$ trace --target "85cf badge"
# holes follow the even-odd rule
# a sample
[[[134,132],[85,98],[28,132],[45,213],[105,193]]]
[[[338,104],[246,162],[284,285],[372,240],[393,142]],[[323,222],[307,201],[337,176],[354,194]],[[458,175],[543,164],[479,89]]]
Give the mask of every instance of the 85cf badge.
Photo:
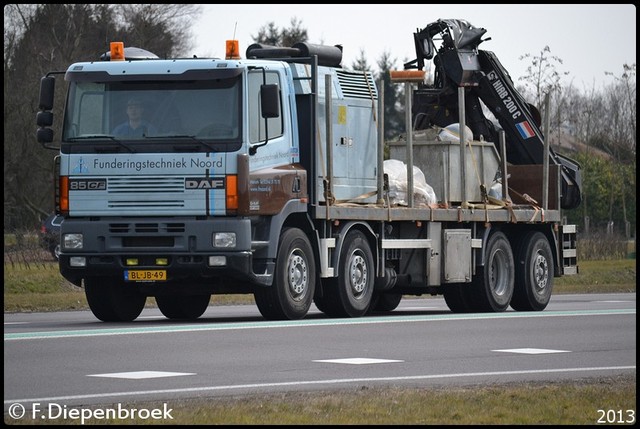
[[[101,190],[106,190],[106,179],[69,179],[69,191],[78,191]]]

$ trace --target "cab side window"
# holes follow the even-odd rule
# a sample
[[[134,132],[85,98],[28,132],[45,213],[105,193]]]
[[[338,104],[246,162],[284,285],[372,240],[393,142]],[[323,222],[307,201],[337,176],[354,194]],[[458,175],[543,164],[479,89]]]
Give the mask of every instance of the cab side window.
[[[280,103],[280,113],[279,117],[267,119],[267,130],[265,130],[265,120],[262,116],[260,108],[260,86],[264,83],[262,70],[258,70],[250,73],[248,79],[249,118],[249,139],[252,144],[264,141],[267,137],[266,131],[268,130],[268,138],[272,139],[283,135],[283,124],[282,103]],[[273,72],[266,72],[266,84],[275,84],[281,87],[279,75]]]

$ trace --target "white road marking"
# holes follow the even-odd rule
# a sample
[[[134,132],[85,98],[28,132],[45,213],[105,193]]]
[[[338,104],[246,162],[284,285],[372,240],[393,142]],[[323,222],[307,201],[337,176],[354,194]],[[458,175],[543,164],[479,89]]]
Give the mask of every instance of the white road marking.
[[[167,372],[163,371],[136,371],[132,372],[109,373],[101,374],[89,374],[86,376],[93,377],[115,378],[128,379],[147,379],[154,378],[171,377],[180,376],[195,375],[195,373]]]
[[[397,362],[405,362],[401,360],[377,359],[367,358],[345,358],[341,359],[337,359],[317,360],[313,360],[313,362],[339,363],[344,364],[351,364],[355,365],[370,364],[384,363]]]
[[[561,353],[567,353],[571,351],[563,350],[543,349],[533,348],[519,348],[515,349],[494,350],[492,351],[499,352],[517,353],[524,354],[540,354]]]

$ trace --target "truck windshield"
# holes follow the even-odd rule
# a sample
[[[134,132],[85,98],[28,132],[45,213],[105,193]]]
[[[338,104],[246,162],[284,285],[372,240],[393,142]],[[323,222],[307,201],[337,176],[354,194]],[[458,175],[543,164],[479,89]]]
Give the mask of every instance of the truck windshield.
[[[89,143],[99,140],[146,142],[159,142],[171,140],[172,144],[183,141],[192,145],[194,140],[211,143],[240,142],[242,132],[241,123],[241,81],[239,77],[227,79],[162,81],[92,82],[71,82],[66,108],[62,142]]]

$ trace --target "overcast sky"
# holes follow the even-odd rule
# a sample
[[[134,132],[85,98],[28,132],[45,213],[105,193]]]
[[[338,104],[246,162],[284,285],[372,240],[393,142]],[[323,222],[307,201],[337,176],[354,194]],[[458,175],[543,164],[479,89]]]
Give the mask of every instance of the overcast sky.
[[[192,29],[196,43],[193,53],[199,56],[224,57],[225,40],[235,38],[239,40],[242,57],[261,27],[272,21],[279,30],[290,27],[292,18],[299,19],[302,28],[307,30],[310,44],[343,45],[343,67],[349,68],[363,50],[370,66],[377,71],[377,62],[383,52],[388,52],[396,62],[396,67],[401,69],[404,62],[416,59],[412,33],[439,19],[465,19],[474,26],[488,29],[484,37],[492,39],[480,44],[480,49],[494,52],[514,81],[525,74],[530,61],[518,59],[525,54],[538,55],[547,45],[551,50],[550,55],[559,57],[564,63],[555,65],[559,72],[570,72],[564,83],[572,82],[579,90],[590,89],[595,83],[596,89],[613,81],[612,77],[605,76],[605,70],[619,76],[623,73],[623,65],[636,63],[636,7],[632,4],[566,5],[540,4],[506,5],[480,4],[450,4],[446,5],[408,4],[359,5],[353,4],[217,4],[202,5],[203,13]]]

